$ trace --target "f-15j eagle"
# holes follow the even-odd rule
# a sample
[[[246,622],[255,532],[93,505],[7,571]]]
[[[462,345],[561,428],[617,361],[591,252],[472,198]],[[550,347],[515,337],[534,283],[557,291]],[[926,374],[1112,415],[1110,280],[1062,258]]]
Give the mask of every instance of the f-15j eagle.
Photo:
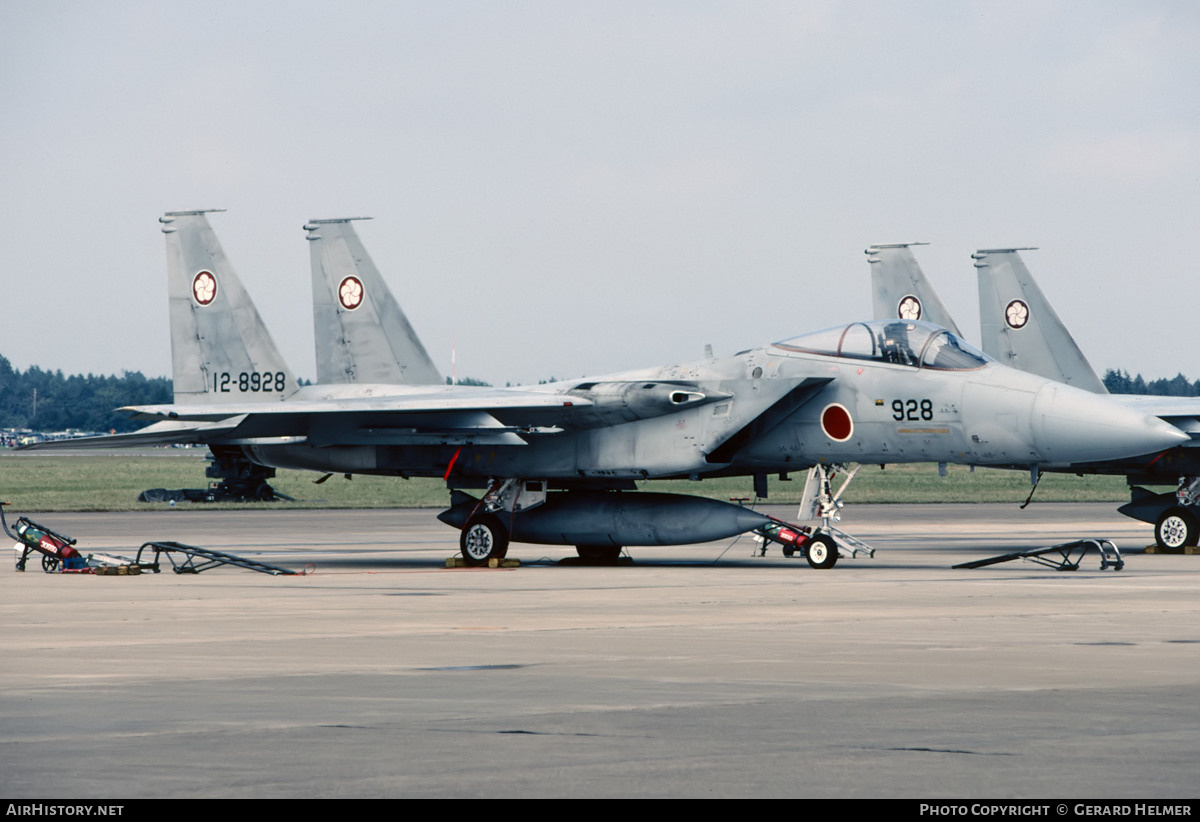
[[[982,347],[989,356],[1020,370],[1106,396],[1106,388],[1032,276],[1019,253],[1030,248],[981,249],[972,255],[978,278]],[[1149,449],[1141,454],[1081,461],[1065,467],[1043,465],[1043,469],[1125,476],[1131,488],[1132,501],[1118,509],[1129,517],[1154,524],[1157,544],[1175,548],[1200,542],[1200,399],[1141,395],[1111,395],[1112,400],[1135,412],[1151,414],[1189,434],[1189,441],[1167,450]],[[886,320],[903,315],[917,317],[952,328],[953,323],[908,247],[912,244],[873,245],[867,249],[872,270],[875,319]],[[1176,485],[1175,492],[1155,494],[1142,485]]]
[[[258,465],[336,473],[442,477],[451,491],[451,507],[439,517],[460,529],[463,558],[475,565],[504,554],[509,541],[575,545],[583,556],[614,555],[622,546],[684,544],[732,536],[767,524],[767,517],[735,505],[685,495],[638,492],[638,480],[747,476],[764,486],[767,475],[807,469],[819,463],[938,462],[1051,468],[1166,450],[1190,438],[1153,414],[996,363],[944,329],[917,322],[855,322],[743,351],[733,356],[522,388],[344,383],[299,387],[226,258],[203,211],[171,212],[160,218],[166,235],[175,391],[174,404],[122,409],[154,423],[135,434],[93,438],[90,443],[193,442],[234,450]],[[463,489],[487,489],[481,500]]]

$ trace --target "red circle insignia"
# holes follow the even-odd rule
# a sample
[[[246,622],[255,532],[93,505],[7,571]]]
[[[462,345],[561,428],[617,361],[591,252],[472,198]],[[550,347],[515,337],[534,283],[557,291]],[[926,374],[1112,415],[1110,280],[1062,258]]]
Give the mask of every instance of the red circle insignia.
[[[217,282],[215,277],[210,271],[202,270],[195,275],[192,285],[192,292],[194,300],[201,306],[206,306],[212,303],[216,296],[217,292]]]
[[[364,294],[364,288],[360,280],[353,276],[347,276],[341,282],[338,289],[338,299],[343,308],[349,310],[353,310],[360,306],[363,300]]]
[[[842,404],[832,403],[823,410],[820,418],[822,430],[829,438],[839,442],[844,442],[850,439],[853,433],[853,423],[850,413]]]

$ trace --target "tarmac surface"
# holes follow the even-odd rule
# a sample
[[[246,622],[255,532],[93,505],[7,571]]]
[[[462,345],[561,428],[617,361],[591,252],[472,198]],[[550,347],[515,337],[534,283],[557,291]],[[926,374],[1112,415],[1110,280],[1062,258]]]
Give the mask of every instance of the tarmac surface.
[[[749,537],[693,546],[630,549],[635,564],[616,567],[559,567],[574,549],[516,544],[508,553],[525,564],[516,569],[446,569],[444,559],[457,554],[457,532],[436,521],[433,511],[203,511],[29,515],[77,539],[82,551],[131,555],[148,540],[175,540],[316,572],[287,578],[222,567],[199,575],[83,576],[0,567],[0,796],[18,798],[269,797],[632,797],[1195,798],[1200,791],[1200,557],[1141,554],[1151,530],[1102,504],[1034,504],[1023,512],[1014,505],[850,506],[842,525],[879,549],[875,558],[842,559],[833,570],[817,571],[775,549],[759,558]],[[1125,570],[1102,570],[1094,553],[1070,574],[1022,561],[958,571],[952,564],[1083,536],[1107,536],[1125,552]]]

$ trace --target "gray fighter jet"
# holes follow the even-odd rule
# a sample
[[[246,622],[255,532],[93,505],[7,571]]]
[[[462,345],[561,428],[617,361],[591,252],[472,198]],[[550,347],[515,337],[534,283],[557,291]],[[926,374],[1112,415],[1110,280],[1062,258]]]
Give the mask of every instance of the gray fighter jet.
[[[765,525],[766,517],[735,505],[683,495],[637,492],[637,481],[653,478],[699,481],[718,476],[750,476],[765,491],[767,475],[807,469],[818,463],[939,462],[1047,468],[1161,452],[1190,438],[1155,416],[1114,401],[997,364],[944,329],[916,321],[850,323],[719,358],[524,388],[366,384],[298,386],[271,341],[218,245],[203,212],[173,212],[162,218],[167,241],[177,390],[174,404],[124,409],[153,422],[146,436],[194,442],[235,450],[257,465],[336,473],[442,477],[452,491],[451,507],[439,517],[460,529],[464,559],[476,564],[503,554],[509,541],[575,545],[583,556],[610,556],[626,545],[674,545],[724,538]]]
[[[1019,254],[1021,248],[979,250],[972,256],[978,274],[980,319],[984,351],[999,361],[1029,372],[1102,395],[1108,392],[1075,341],[1031,275]],[[1077,464],[1066,470],[1076,473],[1097,473],[1124,475],[1131,486],[1132,501],[1118,509],[1129,517],[1154,524],[1157,544],[1170,548],[1198,544],[1200,533],[1200,399],[1114,394],[1111,399],[1133,410],[1152,414],[1190,434],[1191,441],[1166,452],[1150,452],[1128,458]],[[910,252],[905,257],[895,250],[903,246],[874,246],[867,252],[885,258],[887,266],[872,268],[876,316],[890,316],[889,300],[902,291],[925,304],[942,305]],[[1141,485],[1176,485],[1175,492],[1155,494]]]

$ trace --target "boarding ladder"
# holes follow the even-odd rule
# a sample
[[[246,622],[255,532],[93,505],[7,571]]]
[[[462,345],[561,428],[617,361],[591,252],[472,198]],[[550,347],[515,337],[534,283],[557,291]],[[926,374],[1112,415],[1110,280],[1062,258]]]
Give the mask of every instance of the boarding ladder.
[[[190,573],[195,574],[223,565],[230,565],[273,575],[303,575],[308,571],[299,572],[250,559],[209,549],[186,545],[172,541],[146,542],[138,550],[136,563],[141,565],[143,552],[151,549],[154,554],[154,564],[158,564],[160,556],[165,553],[175,573],[180,574]],[[183,557],[177,561],[177,556]]]
[[[1100,555],[1100,570],[1111,568],[1118,571],[1123,569],[1124,563],[1118,548],[1113,542],[1105,539],[1086,538],[1054,546],[1011,553],[951,566],[955,569],[977,568],[1019,559],[1023,559],[1060,571],[1074,571],[1079,569],[1080,563],[1088,552],[1093,549]]]

